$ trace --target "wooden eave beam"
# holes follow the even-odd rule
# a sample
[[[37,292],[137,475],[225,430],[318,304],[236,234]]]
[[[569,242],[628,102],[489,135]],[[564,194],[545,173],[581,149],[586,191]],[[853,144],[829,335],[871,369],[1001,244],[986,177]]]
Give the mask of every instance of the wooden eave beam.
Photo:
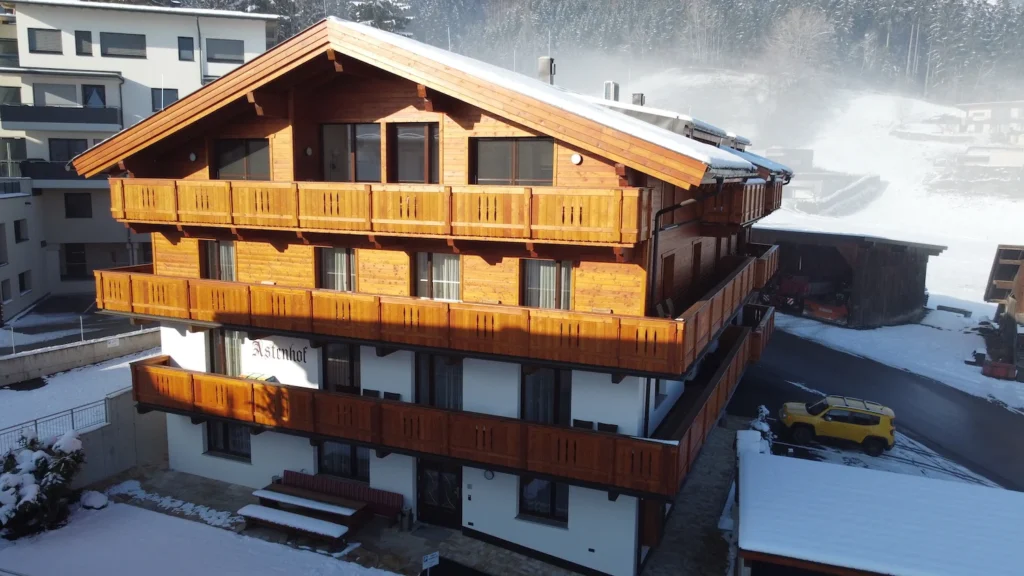
[[[251,91],[246,94],[246,101],[253,106],[258,117],[277,118],[288,118],[288,99],[286,94],[257,91]]]
[[[339,72],[339,73],[344,71],[344,66],[341,60],[338,55],[334,50],[329,48],[327,51],[327,57],[329,61],[333,64],[335,72]]]

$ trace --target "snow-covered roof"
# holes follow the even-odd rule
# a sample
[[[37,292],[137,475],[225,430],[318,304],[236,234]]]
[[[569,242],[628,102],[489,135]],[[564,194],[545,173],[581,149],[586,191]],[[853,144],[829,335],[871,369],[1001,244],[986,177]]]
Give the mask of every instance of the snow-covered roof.
[[[579,116],[701,162],[716,171],[737,171],[747,173],[755,171],[754,165],[727,151],[694,140],[621,113],[610,110],[593,102],[591,98],[511,71],[402,36],[353,22],[331,17],[333,22],[354,32],[370,36],[380,41],[501,87],[540,101]]]
[[[879,574],[898,576],[992,576],[1021,574],[1017,549],[1024,540],[1024,528],[1019,520],[1024,516],[1024,493],[969,484],[765,454],[745,453],[740,456],[739,550],[753,552]]]
[[[743,136],[739,135],[734,132],[727,132],[727,136],[735,141],[739,145],[747,146],[751,145],[751,141],[747,138]]]
[[[662,120],[675,120],[692,125],[693,128],[720,138],[725,138],[729,137],[726,131],[716,126],[688,115],[665,109],[637,105],[590,96],[582,96],[587,100],[598,105],[613,109],[666,129],[676,132],[671,124]]]
[[[112,10],[182,15],[273,21],[279,20],[280,16],[273,14],[240,12],[228,10],[203,9],[180,7],[169,7],[126,4],[119,4],[104,2],[93,2],[81,0],[6,0],[11,4],[34,5]]]
[[[737,150],[730,148],[730,152],[745,159],[755,165],[760,166],[774,173],[785,174],[791,177],[794,173],[793,170],[785,165],[756,154],[750,152]]]

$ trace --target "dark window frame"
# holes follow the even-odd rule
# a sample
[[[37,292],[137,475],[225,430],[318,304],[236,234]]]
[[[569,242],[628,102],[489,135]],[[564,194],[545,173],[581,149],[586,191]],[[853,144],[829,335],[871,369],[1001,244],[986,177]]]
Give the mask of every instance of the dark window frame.
[[[49,160],[55,162],[68,162],[76,156],[89,148],[89,141],[85,138],[48,138],[47,142],[49,154]],[[73,151],[78,148],[82,148],[80,152]],[[55,154],[55,145],[57,145],[56,151],[60,153]],[[79,146],[72,146],[73,143]]]
[[[360,394],[360,357],[361,353],[359,345],[336,342],[325,343],[322,349],[321,367],[323,376],[323,390],[336,393]],[[334,358],[330,354],[332,346],[341,346],[345,348],[347,356],[347,378],[350,384],[346,386],[329,381],[328,375],[332,372],[328,369],[330,362],[334,359],[340,362],[345,359]]]
[[[245,336],[241,331],[219,328],[206,331],[207,337],[206,345],[207,351],[207,371],[208,373],[234,377],[238,375],[230,373],[228,362],[228,350],[227,345],[228,337],[227,332],[232,332],[238,340],[240,348],[244,342]]]
[[[426,184],[439,184],[440,158],[440,140],[439,123],[434,122],[387,123],[388,159],[388,182],[395,183]],[[398,133],[399,128],[422,127],[424,139],[423,159],[424,167],[422,180],[404,180],[399,177],[400,169],[398,165],[399,158]]]
[[[178,55],[178,61],[195,61],[195,39],[190,36],[186,37],[180,35],[177,39]],[[187,47],[182,45],[187,42]]]
[[[148,45],[145,34],[137,34],[114,32],[100,32],[100,37],[101,57],[114,58],[139,59],[147,59],[148,49]],[[139,55],[123,54],[110,54],[108,44],[103,39],[113,40],[115,37],[141,37],[143,40],[143,54]]]
[[[244,41],[235,39],[211,38],[206,38],[206,45],[207,62],[212,63],[244,64],[245,60],[245,50]],[[214,42],[221,42],[240,43],[242,48],[241,52],[237,59],[233,57],[231,58],[227,58],[211,57],[211,55],[217,53],[217,50],[211,49],[210,46],[211,41]]]
[[[356,259],[355,250],[351,248],[337,247],[318,247],[315,251],[315,257],[317,289],[321,289],[351,293],[356,291]],[[346,278],[351,288],[345,290],[329,287],[329,283],[325,281],[327,274],[324,257],[327,250],[343,250],[347,255],[347,268],[343,273]]]
[[[104,85],[94,84],[83,84],[81,87],[81,99],[82,107],[89,108],[107,108],[107,99]],[[88,104],[87,89],[95,89],[101,96],[102,102],[102,106],[95,107]]]
[[[28,229],[28,219],[18,219],[14,220],[14,226],[13,224],[14,232],[15,244],[26,242],[30,240]]]
[[[64,192],[65,219],[93,219],[92,200],[90,192]],[[83,204],[79,203],[83,201],[83,199],[87,202]],[[79,214],[72,213],[81,210]]]
[[[438,407],[437,395],[436,370],[436,362],[443,362],[449,365],[459,364],[462,368],[462,358],[458,356],[421,352],[416,352],[414,358],[414,383],[415,403],[426,406]],[[428,398],[423,398],[422,392],[425,387]],[[450,406],[443,409],[456,410]],[[427,382],[422,381],[425,373]],[[462,396],[463,392],[460,392],[460,405]],[[464,379],[462,384],[464,392]],[[462,410],[461,404],[458,410]],[[464,373],[460,378],[464,378]]]
[[[227,138],[216,140],[214,148],[215,154],[213,165],[215,173],[214,179],[220,179],[264,181],[268,181],[272,178],[273,156],[273,152],[270,147],[270,142],[268,138]],[[230,146],[237,146],[240,145],[244,146],[243,156],[244,168],[243,178],[231,177],[233,178],[223,178],[222,172],[223,168],[220,167],[220,159],[223,151]],[[267,152],[267,171],[266,178],[252,178],[253,174],[250,169],[252,153],[252,145],[257,142],[263,145]]]
[[[571,271],[574,266],[574,262],[566,260],[556,260],[533,258],[522,258],[520,265],[520,276],[521,280],[520,295],[520,301],[525,307],[528,300],[528,276],[526,273],[526,268],[528,260],[537,260],[555,263],[555,302],[553,310],[572,310],[572,302],[573,298],[572,289],[572,273]],[[569,302],[563,304],[562,300],[563,296],[563,268],[567,265],[569,269],[569,292],[568,296]]]
[[[74,32],[75,38],[75,43],[76,55],[81,56],[94,56],[92,37],[92,31],[87,31],[77,30]]]
[[[345,180],[329,180],[323,166],[325,160],[321,159],[321,175],[325,181],[342,182],[377,183],[383,183],[383,172],[380,165],[382,160],[380,148],[378,146],[377,158],[378,170],[376,179],[361,179],[358,172],[357,135],[359,126],[376,126],[380,138],[384,136],[382,124],[370,122],[334,123],[329,123],[320,124],[320,144],[321,156],[325,151],[325,144],[324,129],[328,126],[342,126],[346,127],[348,143],[348,173]]]
[[[572,383],[572,371],[557,368],[522,365],[520,372],[520,408],[519,419],[528,422],[564,427],[571,427],[572,422],[571,405]],[[525,412],[527,404],[527,377],[540,370],[553,370],[554,378],[552,409],[554,416],[554,422],[542,422],[531,420],[527,420]],[[562,400],[565,386],[569,388],[569,409],[563,413]]]
[[[207,442],[206,453],[211,455],[224,456],[235,459],[251,461],[251,431],[249,427],[239,423],[216,420],[209,420],[207,423],[207,431],[206,438]],[[249,449],[248,452],[231,449],[229,439],[232,427],[244,428],[249,436],[248,445]],[[216,435],[220,445],[214,446],[215,435],[211,433],[211,427],[218,427],[220,432]]]
[[[200,278],[224,281],[237,281],[237,245],[232,240],[199,240],[199,250]],[[232,257],[230,279],[223,278],[226,269],[222,257],[223,252],[222,247],[230,244]]]
[[[28,28],[27,34],[30,53],[47,54],[63,54],[62,35],[62,31],[59,29]],[[60,50],[44,50],[38,48],[35,38],[35,33],[39,32],[57,32],[60,45]]]
[[[470,155],[471,183],[479,185],[504,185],[515,186],[542,187],[554,185],[554,167],[557,160],[554,146],[555,142],[554,138],[540,137],[479,137],[471,138]],[[550,181],[531,179],[524,179],[519,176],[519,143],[524,142],[543,142],[551,142],[552,156],[552,176]],[[509,172],[510,176],[509,181],[494,182],[488,181],[481,183],[479,176],[479,142],[509,142],[511,146],[511,153],[509,157],[510,168]]]
[[[425,252],[422,253],[427,255],[426,273],[426,295],[421,295],[418,293],[419,279],[419,255],[422,252],[416,252],[411,256],[413,273],[412,278],[413,285],[412,290],[413,295],[417,297],[433,300],[435,299],[434,288],[433,267],[435,254],[440,254],[449,255],[445,253]],[[462,272],[461,261],[461,254],[451,254],[458,258],[460,275],[459,280],[459,298],[455,300],[442,300],[450,302],[461,302],[463,289],[461,273]]]
[[[368,456],[370,448],[353,443],[337,441],[323,441],[317,444],[317,474],[322,474],[335,477],[342,478],[362,483],[369,483],[370,466],[368,457],[364,471],[358,456],[360,450],[365,450]],[[324,471],[324,444],[329,443],[344,447],[350,450],[349,458],[351,463],[351,470],[349,474],[345,474],[339,471]]]
[[[175,88],[151,88],[151,102],[152,112],[158,112],[165,109],[179,100],[179,91]],[[173,95],[173,99],[168,102],[166,97],[169,93]],[[158,94],[160,98],[158,100]]]
[[[85,243],[66,243],[61,246],[61,280],[85,280],[89,279],[88,261],[86,247]],[[72,247],[76,249],[73,252],[74,257],[81,256],[81,262],[71,262],[68,258],[72,255]],[[71,272],[72,265],[76,269],[80,268],[80,273],[75,273]]]
[[[31,270],[26,270],[18,274],[19,295],[20,293],[22,295],[32,291],[32,279]]]
[[[528,520],[536,519],[546,523],[555,523],[561,525],[567,525],[568,521],[569,495],[569,484],[525,475],[520,475],[519,482],[517,509],[517,517]],[[548,507],[549,511],[546,513],[524,509],[524,501],[529,499],[525,493],[527,486],[534,481],[547,482],[550,486]],[[557,504],[559,488],[565,489],[566,495],[566,504],[564,512],[559,510]]]
[[[13,292],[10,279],[5,279],[0,282],[0,302],[4,303],[8,302],[13,301]]]
[[[656,411],[667,398],[668,392],[667,381],[662,379],[654,379],[654,407]],[[663,386],[665,390],[662,390]]]

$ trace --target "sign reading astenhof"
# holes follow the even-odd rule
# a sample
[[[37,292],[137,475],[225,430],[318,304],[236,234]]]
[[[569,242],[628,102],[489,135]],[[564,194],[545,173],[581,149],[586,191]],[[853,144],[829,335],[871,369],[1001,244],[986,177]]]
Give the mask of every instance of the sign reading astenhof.
[[[298,348],[293,346],[283,347],[277,346],[273,342],[261,340],[252,340],[252,356],[265,359],[288,360],[294,362],[305,364],[307,361],[307,354],[309,347],[305,346]]]

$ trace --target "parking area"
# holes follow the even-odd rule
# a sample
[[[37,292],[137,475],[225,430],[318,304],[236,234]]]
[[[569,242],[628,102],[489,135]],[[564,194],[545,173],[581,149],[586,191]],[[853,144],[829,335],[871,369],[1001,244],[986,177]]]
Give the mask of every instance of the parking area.
[[[75,295],[57,295],[46,298],[27,313],[7,322],[0,330],[0,356],[47,347],[119,334],[140,329],[139,325],[134,327],[127,318],[98,313],[94,307],[95,297],[86,293]]]

